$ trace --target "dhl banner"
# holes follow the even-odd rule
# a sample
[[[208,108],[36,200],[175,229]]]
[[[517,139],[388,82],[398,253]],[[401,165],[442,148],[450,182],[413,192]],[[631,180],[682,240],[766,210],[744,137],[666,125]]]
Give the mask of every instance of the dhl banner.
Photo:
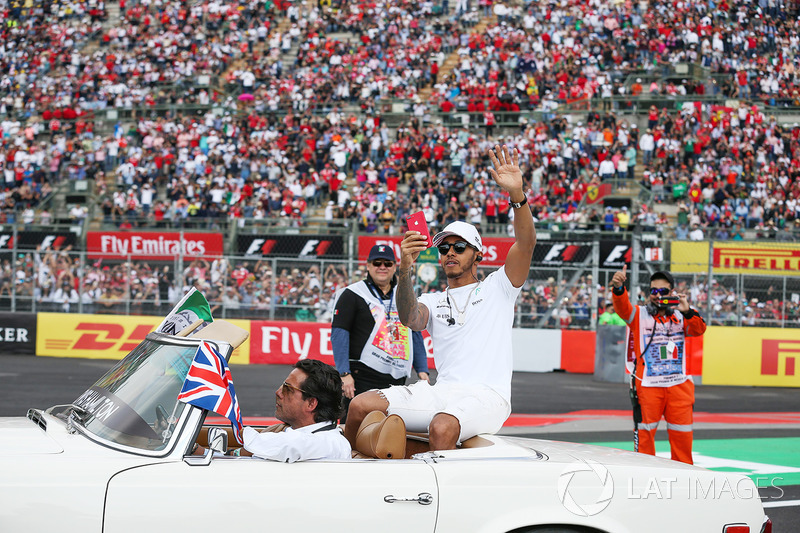
[[[67,357],[78,357],[100,359],[122,359],[146,337],[163,319],[159,316],[128,316],[49,313],[37,313],[36,354],[40,356]],[[246,342],[234,351],[230,362],[234,364],[247,364],[250,359],[250,343]],[[250,320],[230,320],[230,322],[248,331],[250,330]]]
[[[711,258],[714,272],[718,274],[754,274],[800,276],[800,245],[789,243],[748,243],[732,241],[730,242],[714,242]],[[671,271],[678,273],[708,273],[709,242],[686,242],[678,241],[671,243]]]
[[[707,329],[704,338],[702,383],[712,385],[770,386],[800,387],[800,330],[790,329],[719,327],[713,325]]]
[[[691,339],[687,349],[690,374],[700,374],[704,385],[769,386],[800,387],[800,329],[742,328],[711,326],[701,339]],[[78,357],[101,359],[122,359],[158,325],[160,317],[45,313],[38,313],[35,331],[37,356]],[[229,320],[234,324],[250,332],[250,339],[236,350],[231,359],[232,364],[292,364],[303,358],[320,359],[332,365],[333,359],[329,323],[285,322]],[[594,332],[522,329],[515,329],[515,335],[514,371],[548,371],[559,369],[581,373],[592,373],[594,369]],[[432,339],[423,331],[429,366],[434,369]],[[547,346],[548,362],[539,361],[543,355],[529,351],[532,346]],[[580,358],[575,356],[576,351],[581,352]]]

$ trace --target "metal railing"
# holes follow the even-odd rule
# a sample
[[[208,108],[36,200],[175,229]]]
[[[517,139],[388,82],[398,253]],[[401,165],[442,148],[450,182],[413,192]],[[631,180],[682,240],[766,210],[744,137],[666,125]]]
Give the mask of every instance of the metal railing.
[[[56,312],[112,314],[165,314],[187,287],[196,286],[206,294],[216,317],[329,322],[336,290],[365,277],[366,270],[350,247],[342,259],[327,259],[313,256],[277,257],[226,255],[201,259],[180,253],[146,261],[131,255],[104,257],[96,252],[10,249],[0,247],[0,310],[16,312]],[[646,301],[650,274],[660,269],[671,269],[677,282],[676,290],[688,294],[691,302],[711,325],[778,327],[789,328],[800,327],[800,276],[795,276],[796,265],[788,270],[766,269],[777,248],[785,258],[800,254],[800,244],[748,241],[754,251],[742,253],[738,247],[721,241],[703,241],[706,258],[694,253],[694,264],[673,254],[684,242],[671,243],[655,234],[643,235],[613,234],[616,240],[631,243],[629,287],[639,303]],[[616,268],[600,267],[610,257],[600,256],[601,240],[590,234],[572,234],[564,242],[542,232],[542,237],[591,250],[582,262],[555,261],[534,262],[516,305],[515,326],[572,329],[595,329],[600,305],[609,298],[608,287]],[[437,277],[416,280],[418,293],[441,290],[447,285],[437,268]],[[747,258],[767,258],[760,262],[731,271],[730,264],[743,264],[714,258],[734,254]],[[497,267],[480,267],[479,278],[487,275]]]

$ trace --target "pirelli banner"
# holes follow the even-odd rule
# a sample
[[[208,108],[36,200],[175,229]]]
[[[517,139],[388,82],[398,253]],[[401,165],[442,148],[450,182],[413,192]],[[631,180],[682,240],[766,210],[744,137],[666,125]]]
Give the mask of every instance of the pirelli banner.
[[[328,235],[299,234],[295,235],[238,235],[236,253],[254,259],[269,257],[301,258],[310,259],[342,259],[346,257],[343,237],[339,235]]]
[[[743,328],[710,326],[704,336],[703,365],[703,385],[769,386],[782,387],[800,387],[800,330],[794,329],[760,328]]]
[[[15,236],[13,232],[5,231],[0,231],[0,251],[10,251],[15,249],[23,251],[40,249],[44,251],[49,250],[59,250],[76,244],[76,235],[68,231],[57,232],[25,231],[19,231]]]
[[[710,254],[714,274],[756,274],[767,275],[800,276],[800,244],[789,243],[741,242],[733,241],[713,243],[713,250],[710,250],[711,243],[707,241],[697,242],[671,242],[671,271],[679,273],[707,273],[709,268],[709,258]]]
[[[36,326],[38,333],[35,337],[35,348],[37,356],[68,357],[76,357],[100,359],[121,359],[140,343],[164,318],[155,316],[99,315],[54,313],[37,313]],[[250,361],[249,343],[245,342],[235,350],[230,362],[237,364],[246,364]],[[230,322],[250,332],[250,320],[230,320]]]
[[[575,266],[583,262],[591,255],[592,243],[578,243],[566,241],[538,241],[534,251],[533,264],[537,266],[548,266],[552,267],[569,266]],[[600,268],[613,269],[620,269],[626,264],[630,264],[632,249],[630,241],[614,240],[600,241]],[[484,259],[481,266],[500,266],[504,264],[509,250],[515,242],[513,238],[498,238],[486,237],[482,239]],[[399,258],[401,236],[360,236],[358,242],[358,254],[361,259],[366,258],[371,247],[376,244],[385,244],[393,246],[395,254]],[[659,260],[664,256],[660,248],[645,248],[646,255],[654,260]]]
[[[180,255],[188,259],[202,258],[212,259],[223,255],[223,238],[221,233],[165,232],[105,232],[89,231],[87,235],[86,245],[89,258],[96,259],[124,260],[130,258],[134,260],[171,260]]]
[[[36,313],[0,313],[0,356],[5,355],[35,355],[35,346],[37,327]]]

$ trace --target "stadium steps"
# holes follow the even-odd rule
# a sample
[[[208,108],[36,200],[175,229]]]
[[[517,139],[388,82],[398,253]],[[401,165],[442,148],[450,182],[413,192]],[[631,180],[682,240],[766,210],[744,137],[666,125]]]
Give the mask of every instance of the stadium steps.
[[[256,41],[252,54],[246,54],[233,60],[228,67],[218,78],[224,80],[229,72],[247,68],[253,61],[253,57],[261,57],[269,53],[268,40],[263,42]],[[295,42],[287,53],[280,55],[285,69],[294,64],[296,58],[299,50],[299,42]],[[282,35],[290,30],[292,24],[290,18],[285,16],[279,19],[277,26],[269,34],[276,32]],[[314,0],[305,0],[298,16],[303,17],[312,10],[315,4]]]
[[[106,20],[103,21],[101,30],[90,38],[80,49],[81,54],[89,56],[100,49],[102,35],[111,28],[117,27],[121,25],[121,11],[118,2],[107,2],[105,7],[107,15]]]
[[[118,1],[110,1],[105,3],[105,5],[107,16],[106,20],[102,24],[103,29],[106,30],[120,25],[121,17],[121,10]]]
[[[448,56],[440,67],[437,80],[443,80],[449,78],[453,71],[460,61],[457,49]],[[497,17],[493,14],[481,19],[476,26],[472,27],[470,33],[473,34],[479,34],[484,33],[489,26],[497,23]],[[424,102],[429,102],[434,87],[430,86],[422,88],[419,92],[420,99]]]
[[[268,34],[268,39],[264,42],[256,41],[253,48],[253,52],[242,55],[233,59],[225,70],[217,78],[221,80],[225,80],[229,72],[247,69],[250,65],[254,63],[254,57],[261,57],[269,53],[268,43],[270,35],[275,32],[282,34],[288,31],[291,26],[291,22],[289,18],[284,16],[279,21],[276,27]],[[303,16],[307,8],[301,9],[301,16]],[[313,5],[307,0],[304,5],[307,6]],[[285,58],[281,58],[284,60],[284,65],[287,65]],[[293,45],[293,50],[297,45]]]

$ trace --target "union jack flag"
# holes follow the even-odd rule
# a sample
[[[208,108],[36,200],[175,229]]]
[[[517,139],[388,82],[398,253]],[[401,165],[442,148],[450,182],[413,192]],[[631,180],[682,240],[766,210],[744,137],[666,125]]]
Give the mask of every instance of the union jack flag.
[[[228,418],[231,422],[234,434],[239,444],[243,444],[242,435],[243,424],[242,417],[230,370],[225,359],[210,343],[203,341],[195,354],[181,390],[178,396],[178,400],[213,412]]]

